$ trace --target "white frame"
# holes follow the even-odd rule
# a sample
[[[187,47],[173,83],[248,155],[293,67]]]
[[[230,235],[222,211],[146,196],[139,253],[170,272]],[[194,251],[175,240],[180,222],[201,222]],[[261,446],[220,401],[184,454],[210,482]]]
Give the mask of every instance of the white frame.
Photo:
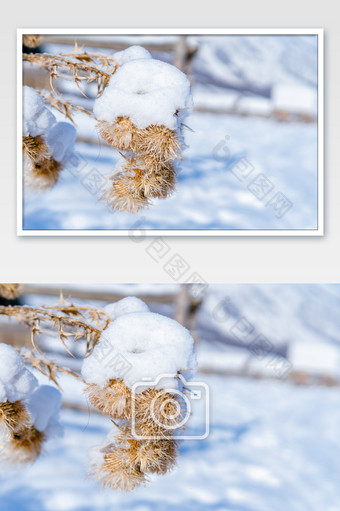
[[[210,230],[172,230],[142,229],[143,236],[211,236],[215,237],[226,236],[266,236],[324,236],[324,230],[324,85],[324,29],[319,29],[211,29],[203,28],[141,29],[46,29],[36,28],[34,29],[17,29],[17,165],[18,169],[17,178],[17,236],[131,236],[130,230],[121,229],[113,230],[95,230],[91,229],[77,230],[24,230],[22,226],[23,221],[22,210],[23,191],[22,186],[22,147],[21,143],[22,123],[22,61],[21,54],[22,36],[26,34],[95,35],[101,34],[114,35],[174,35],[180,34],[203,35],[318,35],[318,170],[317,215],[317,229],[292,229],[262,230],[258,229],[250,230],[243,229],[233,230],[228,229]]]

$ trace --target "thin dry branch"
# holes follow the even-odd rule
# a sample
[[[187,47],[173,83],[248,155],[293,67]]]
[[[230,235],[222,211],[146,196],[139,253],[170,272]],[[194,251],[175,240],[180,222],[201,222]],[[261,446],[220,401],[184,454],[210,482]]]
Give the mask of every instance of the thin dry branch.
[[[118,68],[117,62],[113,59],[107,56],[96,54],[88,54],[86,51],[81,53],[63,54],[54,55],[46,54],[23,54],[23,60],[37,65],[41,68],[47,70],[50,76],[50,84],[53,91],[53,80],[56,78],[64,78],[65,73],[72,73],[72,78],[81,93],[86,96],[79,85],[85,80],[87,84],[97,82],[97,96],[100,96],[109,82],[111,77]]]
[[[41,373],[46,376],[52,381],[60,388],[58,381],[58,373],[66,374],[74,377],[83,381],[82,377],[77,373],[57,364],[50,360],[46,360],[35,353],[26,349],[18,349],[17,352],[24,358],[25,362],[29,362],[33,368],[37,369]]]
[[[0,315],[4,315],[8,317],[13,317],[19,322],[25,323],[31,330],[32,345],[38,351],[35,341],[35,336],[43,332],[47,334],[46,329],[51,331],[51,334],[56,331],[68,353],[72,355],[65,342],[69,338],[73,338],[74,343],[80,339],[86,339],[87,354],[91,351],[98,341],[102,331],[106,329],[110,321],[110,317],[105,312],[93,307],[78,307],[71,304],[45,307],[17,306],[0,306]]]
[[[76,126],[76,124],[72,117],[72,111],[83,113],[95,119],[96,119],[93,113],[83,108],[73,104],[69,101],[63,100],[60,98],[53,95],[53,94],[46,91],[37,91],[39,95],[41,95],[45,102],[49,104],[52,108],[54,108],[64,115]]]

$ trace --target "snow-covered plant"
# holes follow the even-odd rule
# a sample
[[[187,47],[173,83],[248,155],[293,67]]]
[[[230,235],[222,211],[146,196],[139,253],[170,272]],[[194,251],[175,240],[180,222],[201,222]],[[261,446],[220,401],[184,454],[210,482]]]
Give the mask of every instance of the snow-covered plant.
[[[79,307],[65,303],[54,307],[0,306],[0,314],[22,321],[31,329],[33,350],[21,350],[21,355],[12,347],[0,343],[0,421],[2,425],[1,448],[1,457],[16,463],[33,462],[39,455],[44,442],[52,435],[61,434],[57,416],[60,405],[60,393],[54,387],[40,386],[25,364],[31,364],[33,368],[48,376],[58,386],[58,373],[66,373],[84,381],[84,390],[93,406],[112,421],[114,427],[104,446],[92,449],[90,460],[90,473],[105,486],[115,489],[130,491],[147,481],[150,474],[165,474],[175,466],[178,453],[178,441],[184,424],[183,417],[186,413],[184,395],[186,382],[193,377],[197,366],[193,339],[188,330],[172,319],[151,312],[146,304],[137,298],[129,297],[107,306],[102,310],[91,307]],[[40,332],[57,335],[67,350],[70,339],[86,341],[86,354],[82,366],[81,374],[48,361],[37,351],[35,338]]]
[[[0,344],[0,461],[6,461],[12,464],[24,464],[34,462],[41,452],[44,444],[50,437],[61,435],[62,429],[58,420],[58,416],[61,403],[61,392],[49,385],[39,386],[36,378],[26,367],[23,359],[14,348],[6,344]]]
[[[49,71],[52,93],[36,92],[24,86],[24,122],[23,145],[25,157],[25,175],[26,183],[42,189],[50,188],[56,184],[62,167],[71,154],[76,134],[68,123],[58,123],[55,127],[56,119],[44,102],[61,112],[73,122],[72,111],[82,112],[96,118],[99,134],[106,142],[121,153],[121,161],[101,193],[101,198],[114,210],[136,213],[151,204],[153,198],[164,199],[174,192],[184,142],[183,131],[186,127],[183,122],[193,106],[189,80],[179,69],[167,63],[154,59],[148,51],[140,46],[133,46],[125,50],[114,54],[112,58],[104,55],[76,51],[71,54],[52,55],[36,53],[24,53],[23,60],[37,65]],[[98,86],[93,112],[74,105],[57,96],[53,87],[54,78],[62,78],[70,72],[74,82],[82,93],[81,84],[96,82]],[[36,44],[36,38],[25,40],[28,46]],[[63,151],[56,152],[55,146],[63,147]]]
[[[35,188],[45,189],[53,187],[57,182],[59,178],[60,172],[67,161],[72,155],[76,136],[76,130],[70,123],[62,122],[57,122],[55,117],[49,109],[44,105],[43,98],[32,88],[25,86],[23,92],[23,142],[24,164],[24,176],[26,184]]]
[[[193,340],[189,332],[182,326],[173,320],[149,311],[145,304],[139,300],[127,298],[115,304],[110,313],[114,319],[103,333],[93,350],[83,363],[82,374],[87,384],[86,391],[92,404],[102,412],[114,420],[118,430],[110,435],[104,447],[93,450],[91,458],[92,474],[106,486],[129,491],[145,482],[148,474],[164,474],[173,468],[176,462],[178,430],[183,420],[184,404],[181,398],[182,382],[178,375],[185,374],[187,380],[193,376],[196,368],[196,361],[193,349]]]
[[[150,53],[140,46],[134,46],[114,55],[120,66],[118,70],[112,77],[103,94],[95,101],[94,112],[99,121],[97,126],[103,139],[116,148],[125,153],[118,171],[112,177],[112,182],[104,197],[113,209],[135,213],[149,204],[152,198],[165,198],[174,191],[179,160],[184,143],[182,132],[184,119],[188,114],[192,106],[192,99],[190,91],[190,84],[186,76],[174,66],[152,58]]]

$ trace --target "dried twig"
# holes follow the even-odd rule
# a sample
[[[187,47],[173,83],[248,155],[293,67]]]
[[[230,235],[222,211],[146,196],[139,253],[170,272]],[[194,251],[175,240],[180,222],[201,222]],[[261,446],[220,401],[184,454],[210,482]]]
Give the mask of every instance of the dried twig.
[[[72,117],[72,111],[83,113],[95,119],[96,119],[93,113],[83,108],[73,104],[69,101],[63,100],[60,98],[53,95],[53,94],[46,91],[37,91],[43,98],[45,102],[49,103],[52,108],[54,108],[64,115],[76,126],[76,124]]]
[[[44,54],[23,54],[23,61],[31,62],[47,70],[50,76],[50,82],[52,90],[54,90],[53,81],[56,77],[63,78],[65,73],[72,72],[72,78],[81,93],[86,96],[80,87],[80,83],[85,80],[87,84],[97,82],[97,96],[100,96],[109,82],[111,77],[115,72],[118,66],[115,60],[107,56],[96,54],[88,54],[86,51],[81,53],[63,54],[54,55]]]
[[[84,381],[81,376],[77,373],[59,365],[54,362],[50,360],[46,360],[35,353],[26,349],[17,349],[18,353],[24,358],[25,362],[29,362],[33,368],[37,369],[41,373],[46,376],[52,381],[60,388],[58,381],[58,377],[57,373],[60,373],[70,375],[82,381]]]
[[[56,330],[66,350],[71,354],[65,342],[68,338],[73,338],[74,343],[80,339],[86,339],[87,354],[91,351],[98,341],[102,331],[106,329],[110,321],[110,317],[104,312],[93,307],[78,307],[71,304],[69,305],[62,305],[45,307],[15,306],[0,306],[0,315],[5,315],[9,317],[15,317],[17,321],[25,323],[31,330],[31,338],[33,347],[38,351],[35,341],[35,336],[43,332],[43,326],[52,332]]]

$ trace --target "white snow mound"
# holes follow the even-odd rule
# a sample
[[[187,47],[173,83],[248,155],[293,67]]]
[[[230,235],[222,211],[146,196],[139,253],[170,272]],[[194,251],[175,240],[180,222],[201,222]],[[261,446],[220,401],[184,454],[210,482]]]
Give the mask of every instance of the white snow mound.
[[[141,46],[137,45],[133,45],[125,50],[114,53],[113,57],[120,67],[124,64],[133,60],[146,59],[151,59],[152,57],[150,52]]]
[[[41,96],[32,88],[24,85],[23,90],[23,136],[30,136],[34,137],[45,133],[56,123],[56,119],[52,112],[46,107]]]
[[[151,386],[156,388],[173,389],[181,389],[181,383],[175,375],[181,371],[186,379],[192,378],[197,368],[196,356],[193,349],[194,343],[192,336],[188,330],[175,321],[156,313],[146,312],[129,312],[118,317],[103,332],[99,341],[92,352],[84,361],[81,374],[88,383],[94,383],[104,387],[110,379],[121,379],[128,387],[140,392]]]
[[[192,99],[189,81],[184,73],[171,65],[155,59],[143,58],[144,59],[131,60],[122,65],[111,78],[109,84],[100,97],[96,99],[93,111],[98,119],[110,122],[114,122],[117,117],[129,117],[136,127],[142,129],[152,125],[164,125],[170,129],[176,129],[183,118],[187,115],[192,107]]]
[[[126,298],[105,306],[104,311],[114,320],[123,315],[124,314],[135,312],[149,312],[149,308],[143,301],[136,297],[126,297]]]
[[[65,122],[58,122],[48,131],[47,136],[47,140],[48,146],[50,150],[51,156],[58,162],[62,162],[67,160],[72,155],[76,138],[76,130],[72,124]]]
[[[38,431],[43,432],[49,437],[62,435],[62,428],[59,422],[59,415],[62,398],[60,391],[49,385],[40,385],[30,397],[27,405],[33,425]]]
[[[19,355],[13,347],[2,343],[0,346],[0,402],[8,401],[12,403],[19,400],[25,400],[38,385],[38,382],[34,375],[28,370],[24,364],[23,358]]]

